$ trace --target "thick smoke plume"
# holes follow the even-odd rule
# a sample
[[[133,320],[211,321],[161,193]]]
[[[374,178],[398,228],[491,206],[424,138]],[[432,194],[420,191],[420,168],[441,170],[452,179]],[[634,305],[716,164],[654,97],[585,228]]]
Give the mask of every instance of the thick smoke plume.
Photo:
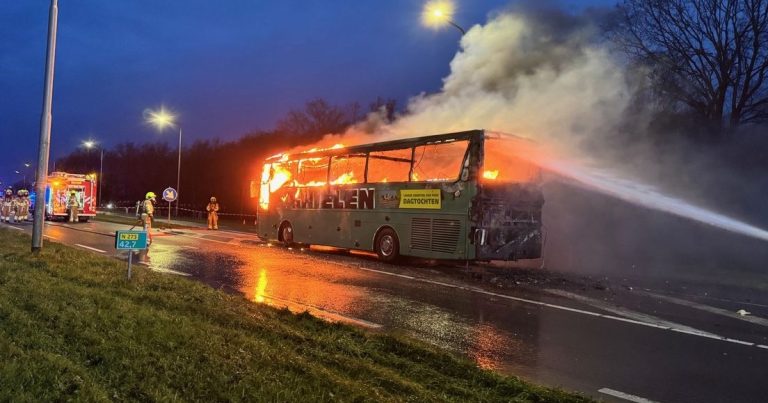
[[[653,187],[632,180],[651,165],[646,149],[632,161],[616,164],[617,156],[629,155],[620,147],[626,137],[623,131],[629,121],[644,124],[644,116],[632,116],[633,79],[623,63],[598,36],[597,30],[587,19],[558,13],[508,13],[498,15],[485,24],[472,27],[461,40],[460,50],[451,62],[451,72],[444,80],[441,91],[434,94],[422,94],[411,99],[406,111],[394,123],[384,124],[376,114],[343,135],[328,136],[319,146],[327,146],[336,143],[353,144],[475,129],[492,129],[535,140],[540,146],[539,152],[529,156],[545,168],[591,191],[759,239],[768,239],[768,232],[676,198],[665,195]],[[553,233],[568,234],[553,246],[560,253],[573,253],[572,239],[591,239],[591,246],[610,243],[610,230],[617,231],[616,224],[603,223],[603,228],[584,228],[598,220],[581,220],[579,227],[559,227],[570,217],[600,215],[599,211],[583,211],[562,201],[552,199],[545,204],[545,223]],[[634,231],[622,244],[627,245],[646,243],[655,236],[639,235]],[[575,265],[574,259],[559,256],[558,267]],[[567,192],[557,188],[544,197],[569,197]],[[595,253],[584,265],[594,265],[606,262]],[[610,203],[601,199],[584,205],[601,205],[609,209]],[[624,214],[629,224],[633,213]]]
[[[382,129],[387,136],[407,137],[415,135],[485,128],[515,134],[574,151],[591,138],[615,132],[620,123],[631,94],[622,68],[605,48],[592,44],[593,30],[588,27],[553,27],[513,14],[502,14],[483,26],[475,26],[462,38],[460,51],[451,62],[451,73],[445,80],[441,93],[420,96],[411,100],[407,114],[392,125]]]

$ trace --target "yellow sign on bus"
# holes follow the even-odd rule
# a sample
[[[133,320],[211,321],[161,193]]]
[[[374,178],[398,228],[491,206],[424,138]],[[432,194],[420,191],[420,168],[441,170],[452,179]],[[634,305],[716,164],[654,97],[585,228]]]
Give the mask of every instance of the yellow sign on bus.
[[[420,209],[441,209],[441,189],[402,189],[400,192],[400,201],[399,208]]]

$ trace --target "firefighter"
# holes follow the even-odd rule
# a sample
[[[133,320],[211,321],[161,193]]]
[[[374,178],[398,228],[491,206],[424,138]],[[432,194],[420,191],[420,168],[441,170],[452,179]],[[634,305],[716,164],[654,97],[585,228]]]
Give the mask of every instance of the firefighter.
[[[77,198],[77,192],[74,190],[72,190],[67,201],[67,207],[68,211],[69,221],[71,223],[77,222],[79,220],[78,216],[80,204]]]
[[[6,190],[0,206],[0,220],[8,223],[11,219],[11,215],[13,214],[14,206],[13,190],[9,186]]]
[[[218,217],[219,205],[217,201],[216,197],[211,197],[206,209],[208,213],[208,230],[218,230]]]
[[[154,213],[154,204],[156,201],[156,197],[155,193],[150,191],[151,192],[146,193],[145,199],[142,205],[141,212],[141,217],[143,228],[147,233],[148,239],[148,245],[152,243],[152,221]]]
[[[15,217],[17,222],[26,221],[28,220],[29,211],[30,207],[30,202],[28,197],[29,193],[26,189],[21,189],[17,192],[16,205],[16,215]]]

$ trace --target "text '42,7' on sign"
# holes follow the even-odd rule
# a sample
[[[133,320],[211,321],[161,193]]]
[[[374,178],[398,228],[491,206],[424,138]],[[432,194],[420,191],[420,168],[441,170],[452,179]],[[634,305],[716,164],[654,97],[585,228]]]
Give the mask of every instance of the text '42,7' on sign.
[[[115,240],[115,248],[119,250],[135,250],[146,249],[148,245],[147,244],[148,237],[146,231],[116,231]]]

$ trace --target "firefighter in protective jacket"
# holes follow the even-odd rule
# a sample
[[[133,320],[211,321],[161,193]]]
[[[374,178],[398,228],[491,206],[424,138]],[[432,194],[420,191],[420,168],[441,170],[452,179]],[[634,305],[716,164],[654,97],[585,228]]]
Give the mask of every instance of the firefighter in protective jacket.
[[[79,202],[77,198],[77,192],[74,190],[72,190],[67,201],[67,205],[69,221],[70,223],[77,222],[79,219],[78,215],[80,206]]]
[[[147,233],[148,239],[148,244],[152,244],[152,221],[154,213],[154,204],[156,201],[156,197],[155,193],[150,191],[151,192],[146,193],[145,199],[142,205],[141,212],[141,217],[143,228]]]
[[[16,221],[27,221],[29,218],[30,202],[29,197],[29,191],[24,189],[20,189],[17,193],[16,204]]]
[[[211,229],[216,230],[218,229],[218,217],[219,205],[217,201],[216,197],[211,197],[206,209],[208,213],[208,229],[211,230]]]
[[[10,222],[11,216],[14,211],[14,203],[13,192],[11,188],[7,188],[5,192],[0,207],[0,220],[1,220],[7,223]]]

